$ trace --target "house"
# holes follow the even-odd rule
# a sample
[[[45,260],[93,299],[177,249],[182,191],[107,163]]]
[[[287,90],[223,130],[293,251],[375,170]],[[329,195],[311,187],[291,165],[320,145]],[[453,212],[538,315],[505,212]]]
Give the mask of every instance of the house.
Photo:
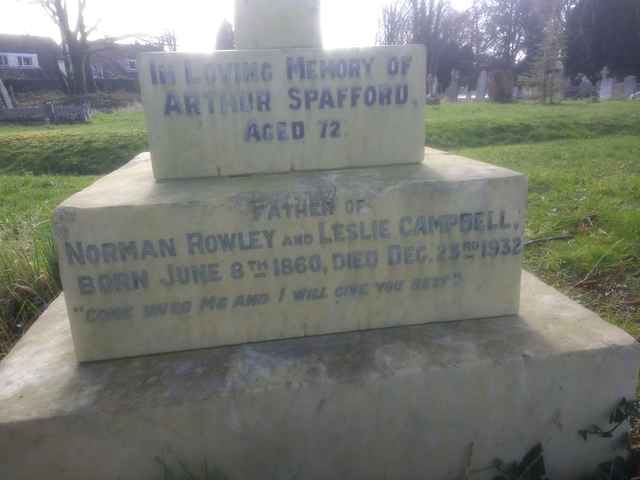
[[[162,51],[162,46],[136,43],[130,44],[121,44],[108,40],[91,41],[91,70],[98,89],[103,90],[114,90],[119,89],[138,90],[138,84],[137,57],[139,53],[144,52]]]
[[[51,90],[61,90],[65,88],[65,68],[61,48],[50,38],[25,35],[14,35],[0,34],[0,78],[6,86],[17,92]],[[98,90],[109,91],[124,89],[135,92],[139,91],[137,76],[137,56],[139,52],[162,51],[163,46],[146,43],[120,44],[110,39],[93,41],[89,43],[90,75],[89,88],[92,92],[96,86]]]
[[[61,53],[59,46],[50,38],[25,35],[14,35],[0,34],[0,78],[7,87],[11,87],[16,91],[53,90],[62,89],[64,85],[63,76],[59,64]]]

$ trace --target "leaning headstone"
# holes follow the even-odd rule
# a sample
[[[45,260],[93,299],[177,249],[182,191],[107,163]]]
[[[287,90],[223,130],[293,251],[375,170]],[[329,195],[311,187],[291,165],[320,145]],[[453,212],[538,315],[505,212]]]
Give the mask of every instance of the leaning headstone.
[[[476,99],[480,101],[484,101],[487,93],[488,79],[488,75],[486,70],[482,70],[478,79],[476,93]]]
[[[601,72],[601,79],[599,87],[599,96],[600,100],[608,100],[612,99],[614,92],[614,79],[609,77],[610,71],[606,65]]]
[[[446,91],[446,96],[449,102],[457,102],[459,94],[459,74],[458,70],[453,69],[451,72],[451,78],[450,83]]]
[[[0,109],[13,109],[14,105],[11,97],[7,89],[0,78]]]
[[[637,78],[634,76],[627,76],[624,80],[624,94],[625,98],[628,98],[636,92],[638,88],[637,85]]]

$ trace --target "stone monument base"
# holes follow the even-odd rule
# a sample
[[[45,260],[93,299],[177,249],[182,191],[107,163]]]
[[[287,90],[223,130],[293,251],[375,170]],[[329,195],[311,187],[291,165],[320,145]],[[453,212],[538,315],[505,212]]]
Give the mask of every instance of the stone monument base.
[[[606,426],[611,408],[624,396],[634,398],[640,355],[640,346],[629,336],[525,272],[520,316],[384,329],[79,365],[75,358],[63,298],[57,300],[0,365],[0,477],[15,480],[41,478],[88,479],[142,479],[159,477],[162,471],[154,457],[174,466],[182,462],[198,471],[205,461],[235,479],[269,478],[344,479],[410,478],[462,479],[466,468],[483,469],[497,456],[507,461],[517,460],[538,441],[543,444],[550,477],[556,480],[575,478],[616,455],[616,439],[583,441],[576,432],[593,424]],[[471,478],[489,478],[493,472],[484,470]]]

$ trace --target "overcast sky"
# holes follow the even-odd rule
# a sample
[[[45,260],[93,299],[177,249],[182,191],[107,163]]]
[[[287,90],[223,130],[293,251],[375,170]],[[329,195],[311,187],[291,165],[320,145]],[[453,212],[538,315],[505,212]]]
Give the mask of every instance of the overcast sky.
[[[139,33],[153,35],[170,28],[176,32],[179,51],[207,52],[214,48],[217,29],[223,18],[233,23],[234,0],[88,0],[87,21],[90,25],[99,20],[99,28],[92,38],[108,36],[120,36]],[[322,0],[322,22],[324,47],[329,48],[374,45],[380,10],[390,0]],[[31,0],[0,0],[2,4],[0,23],[0,33],[26,34],[48,36],[59,41],[59,35],[55,26],[40,7],[32,4]],[[455,8],[465,9],[472,0],[450,0]],[[69,4],[75,4],[75,0],[69,0]]]

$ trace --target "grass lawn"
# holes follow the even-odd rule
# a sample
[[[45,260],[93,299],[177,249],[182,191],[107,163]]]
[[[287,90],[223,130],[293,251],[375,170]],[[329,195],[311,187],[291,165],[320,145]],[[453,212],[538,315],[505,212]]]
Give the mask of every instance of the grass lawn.
[[[54,255],[49,220],[55,206],[70,195],[90,184],[94,177],[78,176],[36,176],[28,175],[0,175],[0,251],[0,358],[7,353],[10,347],[37,316],[60,291],[57,263]]]
[[[433,146],[452,150],[463,155],[524,172],[529,176],[529,211],[526,238],[533,239],[568,236],[573,238],[533,244],[526,249],[525,267],[635,336],[640,338],[640,102],[571,103],[556,106],[530,105],[461,104],[432,107],[427,110],[427,136]]]
[[[120,166],[134,155],[147,149],[147,136],[142,112],[121,111],[111,114],[97,114],[89,124],[52,125],[48,126],[0,126],[0,174],[29,172],[35,174],[87,175],[106,174]]]
[[[530,180],[530,208],[527,235],[529,239],[564,236],[573,238],[539,243],[526,248],[526,267],[636,336],[640,337],[640,102],[612,102],[604,103],[568,102],[557,106],[526,104],[501,105],[489,104],[463,104],[428,107],[426,137],[429,145],[528,173]],[[121,111],[113,114],[99,114],[87,125],[24,127],[0,126],[0,274],[0,358],[33,318],[59,291],[55,258],[53,254],[48,221],[55,205],[72,193],[90,184],[96,176],[111,171],[145,149],[147,144],[142,112]]]

